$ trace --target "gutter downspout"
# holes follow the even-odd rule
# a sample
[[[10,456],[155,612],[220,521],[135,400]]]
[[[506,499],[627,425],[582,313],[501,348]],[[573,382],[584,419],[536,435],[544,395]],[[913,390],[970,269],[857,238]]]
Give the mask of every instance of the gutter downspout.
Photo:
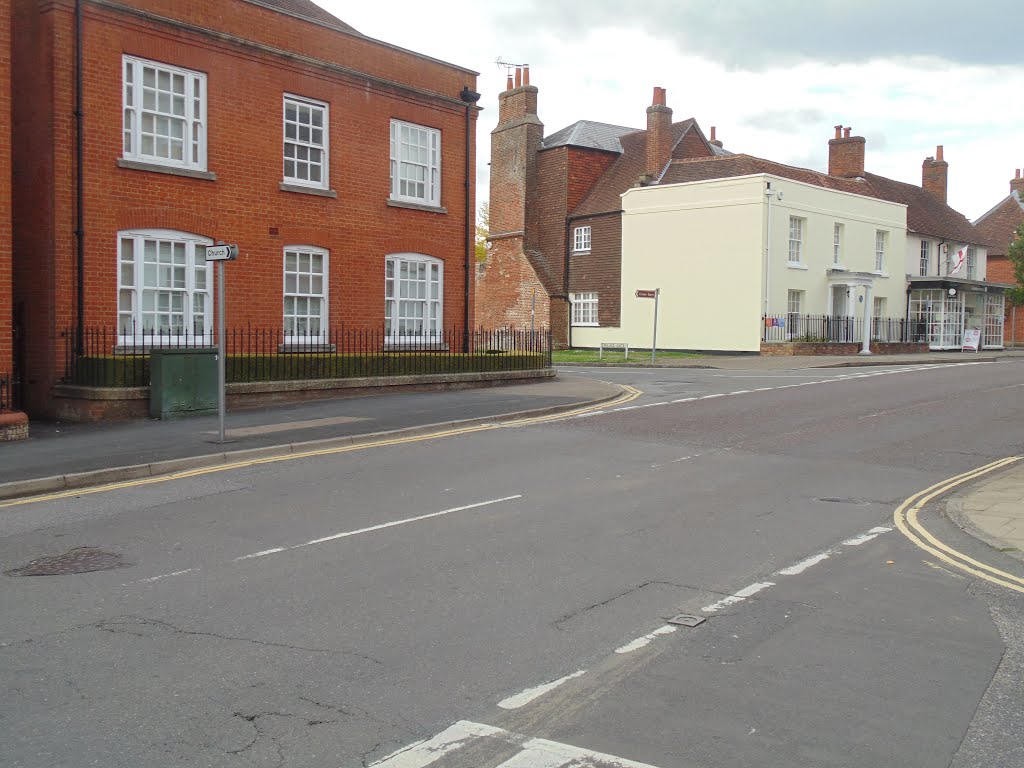
[[[466,105],[465,142],[464,196],[465,214],[465,237],[463,336],[463,353],[469,353],[470,293],[471,269],[472,268],[471,255],[473,251],[473,227],[475,220],[475,211],[471,210],[471,152],[473,145],[473,137],[471,133],[471,117],[474,106],[481,97],[480,93],[471,90],[468,86],[464,86],[460,94],[460,98]]]
[[[568,308],[567,317],[567,348],[573,349],[572,338],[572,314],[573,310],[569,292],[570,280],[569,273],[571,260],[570,257],[570,250],[572,246],[572,224],[575,219],[571,216],[566,218],[566,228],[564,255],[564,270],[563,291]]]
[[[771,185],[771,181],[769,179],[765,193],[767,200],[767,239],[765,249],[765,284],[764,307],[764,314],[767,318],[769,312],[770,283],[771,267],[772,267],[771,258],[772,222],[772,200],[776,194]]]
[[[85,299],[84,282],[84,232],[83,125],[84,121],[83,100],[83,0],[75,0],[75,85],[76,153],[76,222],[75,227],[77,270],[77,330],[75,344],[77,355],[84,353],[84,321],[85,317],[84,304]]]

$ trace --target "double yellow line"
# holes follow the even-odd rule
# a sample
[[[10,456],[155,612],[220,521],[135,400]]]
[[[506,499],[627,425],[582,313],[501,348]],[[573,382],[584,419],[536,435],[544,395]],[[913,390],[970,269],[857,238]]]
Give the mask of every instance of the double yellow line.
[[[643,392],[633,387],[623,386],[624,392],[613,400],[572,410],[530,418],[470,425],[423,434],[381,439],[354,444],[307,450],[299,452],[235,461],[160,475],[115,482],[95,486],[70,489],[32,496],[0,501],[0,509],[21,505],[69,498],[149,485],[256,466],[288,461],[334,455],[363,450],[407,444],[510,427],[517,427],[560,420],[583,414],[619,406],[640,396]]]
[[[958,486],[1020,461],[1024,456],[1015,456],[999,460],[979,468],[945,480],[915,494],[902,503],[894,512],[894,522],[897,528],[916,545],[946,563],[977,577],[1024,594],[1024,578],[1011,574],[979,561],[943,543],[925,529],[919,519],[919,513],[930,501]]]

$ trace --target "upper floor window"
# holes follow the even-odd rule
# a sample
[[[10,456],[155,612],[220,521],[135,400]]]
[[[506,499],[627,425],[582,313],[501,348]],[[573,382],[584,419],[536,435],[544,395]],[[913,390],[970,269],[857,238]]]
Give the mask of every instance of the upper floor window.
[[[203,171],[207,168],[206,135],[206,78],[205,74],[131,57],[123,56],[123,152],[126,159]]]
[[[885,257],[887,232],[879,230],[876,231],[875,254],[875,272],[884,272],[885,264]]]
[[[582,293],[572,293],[570,297],[572,314],[570,323],[574,326],[598,326],[598,294],[594,292],[584,292]]]
[[[291,341],[322,337],[326,330],[328,321],[328,291],[327,278],[328,252],[324,249],[305,246],[289,246],[284,249],[284,328],[286,338]]]
[[[843,225],[839,223],[834,223],[834,230],[833,255],[833,261],[834,265],[839,265],[841,262],[842,250],[842,243]]]
[[[407,338],[438,337],[443,333],[443,264],[439,259],[419,254],[393,254],[386,258],[385,285],[385,334],[390,337]]]
[[[790,217],[789,222],[789,243],[788,260],[792,263],[802,263],[802,258],[803,232],[804,226],[804,219],[796,217]]]
[[[213,245],[212,240],[177,231],[142,229],[118,233],[118,316],[119,334],[123,337],[140,337],[144,340],[152,335],[164,341],[176,341],[202,335],[210,329],[212,302],[212,283],[209,266],[205,259],[205,246]]]
[[[391,199],[434,206],[440,206],[440,131],[392,119],[390,126],[390,157]]]
[[[286,182],[325,189],[328,185],[328,104],[289,95],[285,95],[283,104],[284,136],[283,160],[284,166],[283,177]]]
[[[919,272],[919,276],[926,276],[928,273],[929,262],[930,244],[929,240],[921,240],[920,245]]]
[[[579,226],[574,229],[574,241],[573,251],[576,253],[590,252],[591,248],[591,226]]]
[[[975,247],[972,246],[968,248],[966,257],[967,275],[966,275],[968,279],[976,279],[977,273],[977,252]]]

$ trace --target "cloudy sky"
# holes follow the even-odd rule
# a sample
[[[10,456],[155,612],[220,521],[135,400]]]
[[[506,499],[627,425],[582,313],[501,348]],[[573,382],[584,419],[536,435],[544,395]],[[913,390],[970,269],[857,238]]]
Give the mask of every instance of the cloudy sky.
[[[489,133],[497,121],[497,94],[504,89],[505,71],[495,60],[530,64],[531,82],[539,88],[539,112],[549,134],[581,118],[643,128],[654,85],[666,88],[676,121],[694,116],[706,132],[714,124],[726,148],[820,171],[827,168],[827,143],[838,123],[867,138],[867,170],[920,185],[922,161],[942,143],[949,166],[949,203],[974,220],[1007,194],[1014,169],[1024,167],[1024,70],[1020,56],[1024,11],[1021,0],[794,0],[643,0],[634,4],[604,0],[443,0],[432,8],[411,0],[353,3],[340,0],[314,0],[365,35],[480,71],[477,88],[483,95],[478,132],[478,202],[487,199]]]

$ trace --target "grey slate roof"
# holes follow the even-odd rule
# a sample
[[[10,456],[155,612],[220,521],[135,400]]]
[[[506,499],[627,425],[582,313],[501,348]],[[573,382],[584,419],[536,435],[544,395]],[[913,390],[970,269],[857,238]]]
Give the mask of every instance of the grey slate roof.
[[[323,25],[355,34],[359,34],[355,29],[310,0],[245,0],[248,2]]]
[[[546,137],[542,143],[542,150],[560,146],[574,146],[609,151],[621,154],[623,150],[619,140],[621,136],[638,131],[637,129],[584,120],[581,120]]]

